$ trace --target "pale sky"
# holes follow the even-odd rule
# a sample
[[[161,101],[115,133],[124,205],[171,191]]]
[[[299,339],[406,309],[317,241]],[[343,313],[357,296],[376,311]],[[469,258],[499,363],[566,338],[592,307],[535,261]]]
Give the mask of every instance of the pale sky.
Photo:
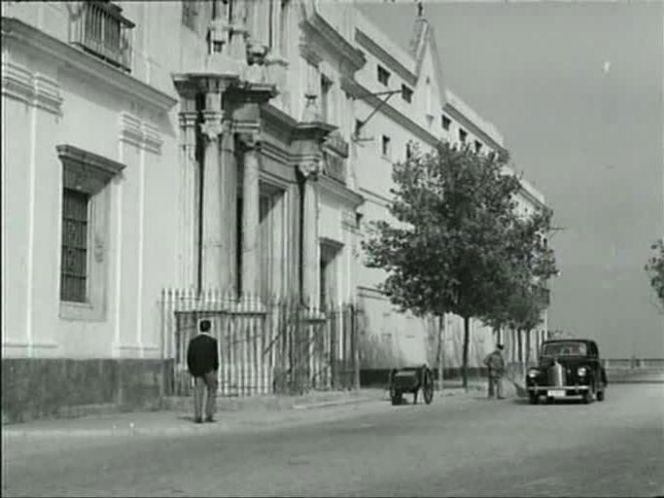
[[[664,4],[659,2],[424,2],[424,15],[435,28],[446,85],[501,130],[515,165],[543,194],[554,211],[554,225],[565,227],[551,239],[562,275],[552,282],[552,305],[549,312],[549,328],[568,330],[578,336],[597,338],[603,357],[664,357],[664,315],[658,308],[643,268],[648,257],[650,244],[664,234]],[[416,13],[416,2],[362,1],[357,4],[384,32],[393,33],[395,41],[406,47]]]

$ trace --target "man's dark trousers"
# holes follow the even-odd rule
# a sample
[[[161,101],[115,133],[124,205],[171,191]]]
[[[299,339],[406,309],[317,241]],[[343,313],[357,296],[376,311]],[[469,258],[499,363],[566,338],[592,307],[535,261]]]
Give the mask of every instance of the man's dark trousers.
[[[206,414],[206,419],[212,419],[215,411],[217,384],[217,372],[219,367],[218,348],[217,340],[207,333],[200,333],[190,341],[187,354],[187,360],[189,371],[195,380],[194,393],[194,405],[195,417],[198,422],[202,418],[202,413],[203,395],[207,389]]]
[[[216,396],[218,383],[217,378],[217,371],[211,371],[201,376],[197,376],[194,378],[195,382],[194,391],[194,407],[195,417],[197,420],[202,417],[203,399],[206,389],[207,391],[207,397],[205,407],[205,415],[208,420],[212,419],[216,410]]]

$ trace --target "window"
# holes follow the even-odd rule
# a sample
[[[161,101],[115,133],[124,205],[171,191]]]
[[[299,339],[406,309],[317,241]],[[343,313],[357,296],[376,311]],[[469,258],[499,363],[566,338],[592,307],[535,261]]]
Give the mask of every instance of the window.
[[[382,154],[384,158],[390,158],[391,148],[391,141],[390,137],[383,135],[382,138]]]
[[[74,20],[71,33],[71,42],[89,53],[126,72],[130,72],[131,52],[131,35],[130,30],[136,25],[122,15],[122,8],[112,2],[86,1],[88,2],[80,2],[82,8],[80,13]]]
[[[377,67],[377,78],[380,83],[386,86],[388,85],[390,76],[390,72],[388,71],[383,67],[379,65]]]
[[[412,102],[413,90],[407,86],[403,84],[402,83],[401,93],[402,99],[409,103],[411,103]]]
[[[442,118],[442,126],[445,131],[449,131],[449,130],[451,123],[451,119],[445,115],[443,113]]]
[[[182,0],[182,24],[187,27],[193,30],[197,30],[198,19],[199,11],[199,0]]]
[[[461,129],[459,129],[459,139],[462,144],[465,144],[466,142],[467,137],[467,133],[465,130]]]
[[[66,187],[63,191],[63,198],[61,264],[61,280],[60,297],[61,301],[80,302],[85,302],[87,297],[86,288],[87,277],[88,213],[89,195]]]
[[[356,119],[355,122],[355,126],[354,133],[356,137],[359,137],[362,126],[362,121]]]
[[[102,319],[105,311],[106,279],[109,216],[110,206],[110,190],[108,186],[112,178],[125,168],[122,164],[69,145],[59,145],[56,149],[63,166],[63,182],[61,219],[62,223],[60,247],[61,251],[60,282],[60,314],[63,318],[74,319]]]
[[[482,146],[481,142],[477,140],[475,140],[474,143],[475,151],[476,153],[480,153],[481,152]]]

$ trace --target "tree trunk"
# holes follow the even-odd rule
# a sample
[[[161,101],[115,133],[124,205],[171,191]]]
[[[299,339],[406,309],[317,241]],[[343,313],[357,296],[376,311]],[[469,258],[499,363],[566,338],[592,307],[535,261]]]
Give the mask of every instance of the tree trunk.
[[[439,389],[442,393],[443,389],[444,373],[443,375],[444,367],[444,352],[445,330],[445,319],[444,315],[438,317],[439,321],[438,348],[437,355],[438,371]]]
[[[525,330],[526,338],[526,345],[525,370],[527,371],[528,368],[531,361],[531,331],[529,330]]]
[[[464,323],[464,338],[463,349],[462,372],[463,387],[467,392],[468,388],[468,359],[469,345],[470,329],[469,331],[470,323],[470,317],[463,317]]]
[[[523,341],[522,329],[518,328],[516,330],[518,346],[517,352],[518,352],[517,362],[518,364],[518,370],[520,377],[522,376],[524,369]]]

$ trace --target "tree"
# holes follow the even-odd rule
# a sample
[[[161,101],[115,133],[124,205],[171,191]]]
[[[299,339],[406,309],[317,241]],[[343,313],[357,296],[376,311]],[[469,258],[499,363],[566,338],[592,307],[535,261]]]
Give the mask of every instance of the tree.
[[[519,180],[513,175],[503,173],[508,160],[508,154],[477,155],[467,147],[459,149],[444,142],[432,153],[422,154],[416,147],[408,160],[394,165],[392,177],[395,185],[389,211],[397,223],[391,224],[384,220],[371,222],[368,238],[362,244],[368,255],[367,266],[385,269],[387,276],[380,288],[396,306],[420,316],[430,313],[440,318],[449,311],[461,316],[464,322],[464,338],[462,371],[464,388],[467,385],[468,348],[470,339],[469,322],[471,317],[481,317],[499,313],[495,302],[505,302],[506,284],[516,286],[516,282],[527,278],[526,271],[514,272],[529,257],[516,241],[533,233],[534,227],[519,220],[515,208],[515,197],[520,188]]]
[[[547,236],[551,230],[552,211],[547,208],[538,208],[533,214],[516,219],[508,230],[505,241],[508,256],[502,262],[509,267],[503,273],[504,280],[496,294],[492,307],[481,317],[483,321],[496,329],[507,327],[516,330],[520,333],[524,331],[528,333],[542,321],[542,313],[549,305],[548,292],[545,285],[549,278],[557,273],[554,251],[547,245]]]
[[[651,249],[653,253],[645,266],[645,271],[647,272],[650,279],[650,283],[656,294],[663,308],[664,308],[664,237],[651,245]]]

